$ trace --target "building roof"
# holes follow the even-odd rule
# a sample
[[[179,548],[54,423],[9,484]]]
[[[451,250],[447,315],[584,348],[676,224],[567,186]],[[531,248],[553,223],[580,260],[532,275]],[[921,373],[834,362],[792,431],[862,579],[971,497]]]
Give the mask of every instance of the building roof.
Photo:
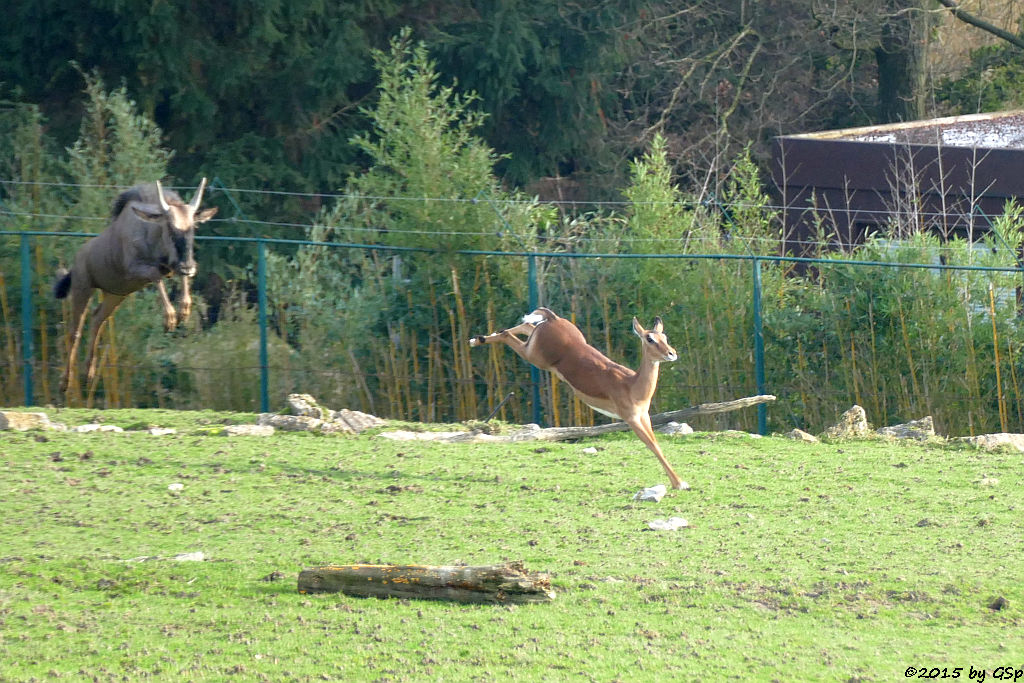
[[[787,138],[797,139],[921,145],[971,148],[1024,150],[1024,110],[1017,110],[921,120],[902,123],[869,126],[783,136]]]

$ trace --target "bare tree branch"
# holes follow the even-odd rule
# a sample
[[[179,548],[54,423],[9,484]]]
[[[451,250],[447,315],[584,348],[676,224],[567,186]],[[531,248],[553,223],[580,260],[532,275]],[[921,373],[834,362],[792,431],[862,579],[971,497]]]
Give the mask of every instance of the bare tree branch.
[[[952,15],[959,20],[988,32],[1010,43],[1019,48],[1024,49],[1024,39],[1016,35],[1002,29],[963,10],[955,0],[936,0],[940,4],[949,9]]]

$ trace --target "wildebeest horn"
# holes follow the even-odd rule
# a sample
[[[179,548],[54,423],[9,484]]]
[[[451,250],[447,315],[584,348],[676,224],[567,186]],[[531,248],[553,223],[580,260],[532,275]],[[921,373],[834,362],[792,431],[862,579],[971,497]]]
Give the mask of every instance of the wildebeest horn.
[[[207,181],[207,180],[204,176],[190,204],[190,207],[193,212],[197,211],[200,205]]]
[[[161,208],[165,213],[169,211],[170,208],[164,196],[161,184],[158,179],[156,182],[157,193],[159,201]]]

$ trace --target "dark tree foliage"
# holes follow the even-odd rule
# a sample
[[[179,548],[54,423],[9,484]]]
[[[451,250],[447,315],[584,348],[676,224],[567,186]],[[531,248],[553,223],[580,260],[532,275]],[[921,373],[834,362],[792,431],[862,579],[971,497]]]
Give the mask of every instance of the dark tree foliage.
[[[612,160],[605,144],[609,133],[608,120],[620,115],[621,98],[614,88],[614,78],[638,55],[637,44],[628,27],[636,25],[643,2],[594,0],[574,3],[511,0],[507,2],[468,2],[465,14],[449,24],[435,26],[430,42],[442,72],[455,79],[461,87],[477,92],[489,117],[482,132],[492,145],[510,156],[500,168],[509,181],[522,185],[543,176],[562,176],[607,171]]]
[[[937,87],[937,98],[940,104],[948,109],[950,114],[969,114],[1019,108],[1024,105],[1024,54],[1014,46],[999,44],[981,48],[973,52],[969,64],[957,78],[942,80]]]
[[[925,38],[917,25],[923,0],[770,0],[693,0],[684,4],[659,0],[508,0],[500,3],[481,0],[247,0],[8,0],[0,43],[0,97],[38,105],[56,139],[65,146],[74,140],[80,118],[84,73],[96,74],[112,87],[124,86],[141,111],[159,124],[175,154],[169,170],[186,184],[207,173],[234,187],[333,192],[369,163],[351,138],[366,131],[378,81],[371,55],[407,25],[437,61],[441,81],[478,94],[487,118],[479,133],[503,159],[498,169],[508,185],[527,186],[553,198],[572,184],[583,197],[610,198],[625,186],[630,161],[646,152],[655,134],[663,135],[685,186],[715,191],[731,161],[750,144],[755,159],[763,161],[772,135],[911,116],[889,105],[924,102],[917,48]],[[245,211],[268,218],[307,215],[316,205],[266,206],[248,203]]]
[[[319,0],[194,2],[189,0],[14,0],[5,8],[9,29],[0,34],[0,80],[20,98],[40,104],[58,138],[66,143],[75,138],[83,81],[79,71],[96,72],[110,84],[124,83],[143,113],[153,118],[166,133],[168,146],[177,152],[173,171],[187,178],[209,168],[230,183],[290,189],[321,189],[338,186],[357,161],[346,139],[363,126],[358,109],[374,87],[370,47],[383,45],[395,26],[402,24],[401,3],[384,1],[356,3]]]
[[[560,3],[393,2],[382,0],[355,3],[321,0],[192,2],[187,0],[13,0],[6,14],[13,29],[0,34],[0,81],[21,100],[40,104],[59,140],[66,144],[74,139],[80,114],[81,72],[95,72],[110,84],[124,83],[142,110],[166,132],[168,146],[177,152],[171,171],[189,179],[207,168],[232,185],[300,190],[336,190],[362,161],[349,138],[366,128],[361,110],[372,104],[376,79],[369,50],[382,47],[404,25],[412,25],[440,59],[443,74],[462,88],[479,92],[491,120],[483,134],[500,151],[512,154],[505,170],[513,184],[593,166],[601,154],[606,112],[616,106],[607,77],[623,66],[621,27],[630,20],[632,3],[590,2],[568,5]]]

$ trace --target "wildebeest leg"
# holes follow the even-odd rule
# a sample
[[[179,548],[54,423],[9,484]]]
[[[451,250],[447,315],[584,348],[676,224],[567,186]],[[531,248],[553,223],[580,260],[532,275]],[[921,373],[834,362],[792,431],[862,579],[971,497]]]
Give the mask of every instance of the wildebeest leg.
[[[87,366],[87,373],[86,377],[87,383],[91,382],[95,376],[98,359],[97,350],[100,333],[107,320],[126,297],[103,292],[102,301],[93,314],[91,322],[91,333]]]
[[[192,300],[190,292],[190,284],[191,278],[186,276],[181,276],[182,290],[179,301],[179,306],[177,320],[179,325],[184,323],[189,317],[191,312]]]
[[[171,303],[162,278],[156,282],[157,289],[164,309],[164,329],[168,332],[172,331],[175,327],[178,321],[177,315],[173,306]]]
[[[67,363],[60,384],[60,391],[65,394],[70,384],[70,379],[75,373],[77,363],[78,347],[84,327],[86,316],[86,310],[93,291],[92,287],[85,287],[77,286],[72,280],[71,293],[71,303],[72,309],[68,324],[67,334],[69,338]]]

